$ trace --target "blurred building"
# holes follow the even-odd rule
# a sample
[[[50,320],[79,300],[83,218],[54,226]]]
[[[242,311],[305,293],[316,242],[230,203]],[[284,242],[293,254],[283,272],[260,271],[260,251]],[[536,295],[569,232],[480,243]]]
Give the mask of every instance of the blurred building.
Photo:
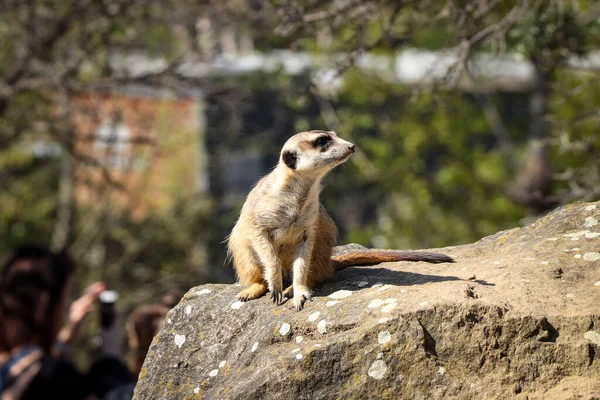
[[[135,220],[142,218],[150,211],[163,211],[173,206],[178,200],[204,192],[208,189],[203,148],[203,117],[200,98],[191,93],[176,93],[144,87],[129,86],[115,90],[100,90],[84,92],[76,97],[72,103],[74,108],[72,115],[75,132],[74,152],[80,159],[75,174],[75,198],[80,205],[89,206],[101,205],[127,210]]]

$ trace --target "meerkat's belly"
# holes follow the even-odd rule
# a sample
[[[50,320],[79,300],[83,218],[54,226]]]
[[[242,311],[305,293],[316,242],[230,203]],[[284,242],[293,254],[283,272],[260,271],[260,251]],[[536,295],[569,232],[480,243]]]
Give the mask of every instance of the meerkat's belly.
[[[281,261],[283,269],[290,269],[294,260],[297,256],[300,248],[306,239],[310,224],[303,218],[293,218],[283,218],[278,225],[270,230],[269,235]]]
[[[306,235],[306,228],[299,224],[294,223],[273,228],[269,231],[269,235],[276,248],[277,247],[284,246],[296,246],[300,245],[303,241]]]

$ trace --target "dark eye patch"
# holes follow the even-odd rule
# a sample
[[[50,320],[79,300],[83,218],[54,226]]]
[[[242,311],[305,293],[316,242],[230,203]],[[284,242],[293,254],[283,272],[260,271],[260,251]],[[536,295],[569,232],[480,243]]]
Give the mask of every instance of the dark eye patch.
[[[328,136],[322,136],[318,138],[313,142],[314,147],[324,147],[328,145],[333,140]]]

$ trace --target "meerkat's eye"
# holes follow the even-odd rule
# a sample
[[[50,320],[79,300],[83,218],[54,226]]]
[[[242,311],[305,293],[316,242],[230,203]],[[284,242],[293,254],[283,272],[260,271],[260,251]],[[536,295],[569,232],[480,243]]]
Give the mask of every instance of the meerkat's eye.
[[[314,141],[313,145],[316,147],[323,147],[330,143],[332,139],[328,136],[321,136]]]

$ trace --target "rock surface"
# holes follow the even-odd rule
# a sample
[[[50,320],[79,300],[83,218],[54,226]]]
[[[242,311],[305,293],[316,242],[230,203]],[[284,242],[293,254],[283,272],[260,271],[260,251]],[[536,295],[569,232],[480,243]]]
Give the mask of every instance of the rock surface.
[[[555,211],[528,226],[500,232],[472,244],[438,249],[458,260],[456,264],[388,263],[367,267],[352,267],[338,273],[334,281],[317,290],[314,299],[299,313],[289,303],[275,307],[267,297],[243,304],[236,300],[239,285],[205,285],[191,289],[169,314],[161,332],[155,338],[136,387],[135,399],[322,399],[381,398],[442,399],[522,398],[535,399],[600,399],[600,202],[571,205]],[[352,245],[338,251],[353,251]]]

